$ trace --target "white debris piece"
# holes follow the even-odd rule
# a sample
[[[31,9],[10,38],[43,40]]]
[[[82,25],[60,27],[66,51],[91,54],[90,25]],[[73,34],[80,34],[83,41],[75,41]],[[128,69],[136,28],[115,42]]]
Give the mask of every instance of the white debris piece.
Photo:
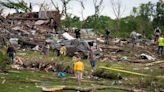
[[[10,38],[9,40],[10,44],[17,45],[18,43],[18,38]]]
[[[72,40],[77,39],[71,36],[71,35],[66,32],[61,35],[65,38],[64,39],[68,40]]]
[[[12,30],[21,30],[21,27],[19,26],[15,26],[17,27],[13,27]]]
[[[106,43],[105,42],[103,39],[99,38],[97,38],[97,42],[98,41],[102,43]]]
[[[39,45],[38,45],[33,48],[32,49],[32,50],[39,51]]]
[[[141,59],[143,57],[144,57],[149,60],[153,60],[154,62],[155,58],[151,56],[144,53],[140,54]]]
[[[35,22],[35,25],[41,25],[48,22],[49,21],[39,20]]]

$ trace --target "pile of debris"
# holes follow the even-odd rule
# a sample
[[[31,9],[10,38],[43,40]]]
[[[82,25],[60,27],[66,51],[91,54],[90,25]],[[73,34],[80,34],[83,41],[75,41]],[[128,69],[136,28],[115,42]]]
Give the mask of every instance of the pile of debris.
[[[101,78],[106,78],[111,79],[118,80],[122,79],[122,76],[118,73],[114,73],[110,71],[102,69],[98,69],[96,70],[91,74],[94,76]]]
[[[64,66],[64,64],[62,63],[50,62],[36,61],[27,62],[25,58],[17,57],[14,59],[14,62],[11,66],[11,68],[19,70],[25,69],[36,70],[40,71],[53,72],[65,72],[71,74],[73,73],[73,69],[69,66]]]
[[[1,21],[6,21],[4,22],[0,22],[2,25],[0,27],[0,33],[3,37],[4,38],[10,43],[16,45],[20,43],[23,43],[19,45],[23,45],[28,43],[29,46],[34,45],[42,45],[50,35],[55,34],[55,30],[56,32],[59,27],[60,19],[60,14],[58,12],[54,11],[40,11],[40,12],[22,13],[17,13],[10,15],[9,15],[5,18],[1,18],[0,17]]]

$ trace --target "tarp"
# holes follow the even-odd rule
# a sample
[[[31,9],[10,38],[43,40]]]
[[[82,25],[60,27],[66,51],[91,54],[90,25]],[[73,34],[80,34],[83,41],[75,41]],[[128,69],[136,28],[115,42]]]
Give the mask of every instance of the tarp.
[[[65,38],[63,39],[69,40],[73,40],[77,38],[75,38],[66,32],[61,35]]]

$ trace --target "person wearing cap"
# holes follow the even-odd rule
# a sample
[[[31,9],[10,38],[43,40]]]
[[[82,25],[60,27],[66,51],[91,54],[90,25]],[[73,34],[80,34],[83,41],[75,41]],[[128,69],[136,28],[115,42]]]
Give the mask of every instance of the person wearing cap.
[[[62,42],[60,49],[60,56],[63,58],[66,54],[67,49],[66,48],[64,44]]]
[[[81,59],[77,59],[75,63],[74,64],[73,68],[75,73],[75,75],[77,78],[78,84],[81,85],[82,75],[83,77],[84,66],[83,61],[82,63]]]
[[[75,64],[78,60],[81,60],[80,56],[78,52],[75,52],[73,57],[72,60],[73,64],[72,65],[73,69]],[[77,76],[75,72],[74,70],[75,77],[76,76]]]

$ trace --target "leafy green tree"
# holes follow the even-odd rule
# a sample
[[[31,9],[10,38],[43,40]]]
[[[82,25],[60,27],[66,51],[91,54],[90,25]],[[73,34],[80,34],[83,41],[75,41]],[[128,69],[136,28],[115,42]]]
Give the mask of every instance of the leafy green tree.
[[[16,1],[7,0],[5,1],[0,1],[0,5],[1,5],[7,8],[11,9],[15,9],[17,13],[22,12],[27,12],[31,11],[32,8],[30,7],[28,7],[27,3],[22,0],[20,1],[14,2]]]
[[[86,20],[85,19],[84,28],[95,28],[98,30],[94,30],[97,32],[95,33],[102,34],[104,33],[104,29],[106,28],[113,29],[114,22],[115,21],[110,18],[111,17],[105,16],[99,16],[99,19],[98,17],[97,22],[95,26],[95,17],[97,16],[93,15],[92,16],[88,16]]]
[[[163,4],[162,0],[160,0],[160,1],[156,3],[156,11],[153,22],[154,27],[159,26],[163,29],[164,29],[164,2]]]
[[[4,52],[0,51],[0,72],[2,72],[7,71],[5,69],[7,65],[8,61],[7,63],[8,59],[7,56],[2,53]]]
[[[133,15],[133,18],[134,16],[133,21],[137,22],[135,24],[136,31],[142,33],[144,31],[147,33],[153,32],[152,29],[153,31],[152,20],[155,13],[154,8],[154,4],[153,4],[150,2],[149,2],[145,4],[142,4],[138,7],[134,7],[132,11],[133,11],[132,17]]]
[[[74,16],[70,21],[71,24],[70,25],[71,27],[82,28],[82,22],[80,21],[80,17]]]
[[[130,32],[137,29],[137,23],[133,16],[127,16],[129,17],[122,18],[120,23],[120,27],[122,32]]]
[[[62,25],[63,23],[64,27],[68,28],[69,27],[81,28],[82,26],[82,22],[81,22],[79,17],[75,16],[73,17],[67,17],[70,19],[66,19],[62,20]],[[69,20],[69,21],[68,22],[68,20]]]

